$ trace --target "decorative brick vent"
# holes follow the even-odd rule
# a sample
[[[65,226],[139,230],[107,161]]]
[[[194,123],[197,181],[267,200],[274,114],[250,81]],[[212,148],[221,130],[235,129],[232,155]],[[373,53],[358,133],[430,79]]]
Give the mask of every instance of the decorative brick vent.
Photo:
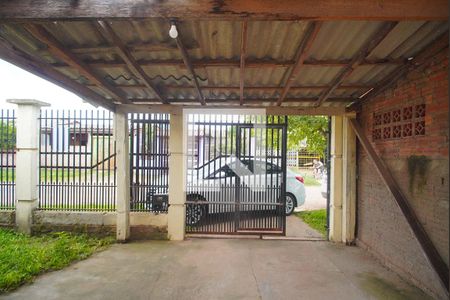
[[[378,141],[405,138],[425,135],[426,129],[425,119],[426,111],[426,104],[419,104],[417,105],[410,105],[388,111],[378,112],[373,114],[373,120],[372,141]]]

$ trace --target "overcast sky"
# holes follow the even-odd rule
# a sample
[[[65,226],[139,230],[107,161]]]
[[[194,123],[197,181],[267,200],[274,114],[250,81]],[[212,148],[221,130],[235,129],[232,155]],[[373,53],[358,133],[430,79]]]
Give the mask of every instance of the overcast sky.
[[[15,108],[16,105],[7,103],[5,99],[12,99],[16,98],[23,99],[34,99],[49,103],[50,103],[52,108],[65,109],[91,109],[95,107],[87,103],[84,103],[80,97],[54,84],[43,79],[0,59],[0,109],[5,108]]]

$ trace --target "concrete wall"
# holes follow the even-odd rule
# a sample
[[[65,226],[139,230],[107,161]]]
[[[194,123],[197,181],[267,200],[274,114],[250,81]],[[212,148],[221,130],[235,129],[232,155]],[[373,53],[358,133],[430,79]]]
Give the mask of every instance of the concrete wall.
[[[448,62],[447,51],[444,51],[423,69],[412,71],[394,87],[364,105],[358,119],[376,150],[395,177],[421,222],[447,264],[449,260],[449,189],[448,132],[449,128],[448,109]],[[381,180],[362,147],[358,147],[358,163],[359,177],[357,185],[358,193],[357,239],[359,245],[365,247],[389,267],[436,297],[445,298],[442,287],[437,276],[428,262],[394,199]],[[393,137],[393,132],[384,132],[384,120],[376,127],[376,114],[395,111],[410,106],[414,107],[426,103],[425,131],[415,136]],[[429,161],[425,172],[422,176],[419,171],[411,172],[407,162],[415,165],[410,156],[425,156]],[[390,122],[392,131],[396,125],[402,126],[407,123],[403,119],[399,122]],[[376,138],[374,130],[381,127],[381,135],[386,134],[386,138]]]
[[[93,233],[99,235],[109,235],[114,236],[116,232],[116,228],[117,216],[115,212],[77,212],[47,211],[37,210],[33,212],[33,232],[37,233],[63,230],[65,231]],[[167,239],[167,230],[168,214],[154,214],[143,212],[130,212],[131,239]],[[10,211],[0,211],[0,226],[5,227],[15,227],[15,211]]]

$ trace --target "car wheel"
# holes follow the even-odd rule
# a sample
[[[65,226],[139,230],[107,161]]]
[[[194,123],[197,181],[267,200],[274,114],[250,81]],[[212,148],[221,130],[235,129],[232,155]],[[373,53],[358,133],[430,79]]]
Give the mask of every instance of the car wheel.
[[[285,213],[287,217],[288,216],[291,215],[294,211],[295,207],[297,206],[297,202],[294,195],[290,194],[291,193],[286,193]]]
[[[197,224],[205,217],[206,213],[206,205],[194,204],[191,203],[186,205],[186,224],[192,226]],[[192,194],[194,195],[188,195],[186,200],[190,202],[202,201],[206,200],[204,198],[198,195]]]

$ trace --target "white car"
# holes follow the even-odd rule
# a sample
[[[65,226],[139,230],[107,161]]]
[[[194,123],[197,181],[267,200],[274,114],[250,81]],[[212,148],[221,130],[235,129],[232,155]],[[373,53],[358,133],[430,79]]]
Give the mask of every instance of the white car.
[[[207,213],[224,213],[233,211],[236,197],[235,190],[235,186],[238,186],[245,191],[241,191],[242,197],[240,201],[242,211],[243,210],[275,209],[276,205],[271,205],[272,203],[280,205],[276,195],[280,189],[282,172],[281,168],[277,164],[261,160],[247,159],[243,159],[239,160],[234,157],[221,157],[210,161],[197,169],[188,171],[187,182],[188,189],[187,194],[187,206],[188,224],[192,225],[198,223]],[[286,176],[286,200],[285,211],[286,215],[292,214],[295,208],[304,204],[306,196],[303,177],[287,169]],[[188,205],[194,203],[200,205]]]

